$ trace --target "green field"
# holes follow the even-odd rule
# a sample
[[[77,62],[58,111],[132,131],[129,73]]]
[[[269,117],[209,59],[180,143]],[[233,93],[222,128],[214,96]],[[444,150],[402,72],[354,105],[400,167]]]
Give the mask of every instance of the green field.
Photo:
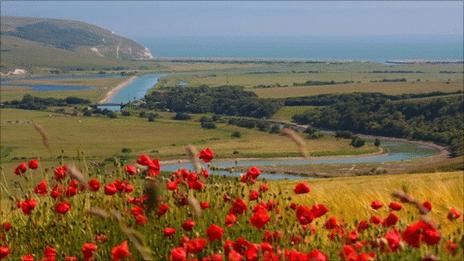
[[[219,124],[217,129],[209,130],[201,129],[199,122],[189,121],[176,121],[169,118],[156,119],[154,123],[134,116],[111,119],[104,117],[79,117],[48,112],[7,109],[1,109],[1,144],[3,149],[10,151],[8,157],[4,158],[4,162],[12,159],[39,157],[46,159],[50,159],[61,154],[70,157],[75,157],[81,150],[90,159],[101,159],[113,156],[120,155],[123,148],[130,148],[133,156],[142,153],[149,153],[165,159],[186,158],[184,147],[188,144],[193,144],[199,147],[212,147],[220,158],[300,156],[298,150],[293,142],[286,137],[276,134],[272,134],[223,124]],[[348,140],[338,140],[332,137],[325,137],[321,139],[306,141],[309,152],[316,154],[351,154],[370,153],[377,150],[372,144],[356,149],[350,146]],[[39,123],[47,131],[52,149],[51,155],[42,144],[39,134],[33,128],[32,121]],[[232,138],[231,133],[238,130],[242,134],[242,138]]]
[[[375,63],[350,62],[352,63],[284,63],[252,64],[236,65],[236,67],[224,68],[194,72],[185,72],[168,75],[160,82],[160,87],[176,86],[182,81],[186,82],[187,86],[194,87],[205,84],[210,86],[231,85],[239,85],[251,89],[261,97],[270,98],[277,98],[303,96],[327,93],[370,92],[380,92],[388,94],[419,93],[436,91],[451,92],[463,89],[463,79],[462,66],[458,64],[447,64],[435,65],[425,64],[403,65],[386,65]],[[333,81],[337,82],[352,81],[354,83],[316,86],[302,86],[294,87],[294,83],[300,84],[310,80],[315,81]],[[382,80],[403,79],[407,82],[381,82]]]
[[[292,119],[293,115],[307,111],[318,107],[314,106],[283,106],[273,115],[272,119],[284,121],[292,121]]]

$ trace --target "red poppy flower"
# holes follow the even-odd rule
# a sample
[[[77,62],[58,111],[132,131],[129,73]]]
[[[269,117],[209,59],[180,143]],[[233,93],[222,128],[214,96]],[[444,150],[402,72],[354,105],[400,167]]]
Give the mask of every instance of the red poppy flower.
[[[48,188],[46,180],[41,180],[38,185],[34,188],[34,193],[35,193],[41,196],[45,196],[48,192]]]
[[[203,209],[208,209],[209,207],[209,203],[207,202],[200,202],[200,207]]]
[[[418,222],[408,225],[402,235],[403,240],[407,242],[411,246],[417,248],[420,246],[421,241],[425,242],[429,245],[434,245],[438,243],[441,238],[441,236],[439,232],[433,225],[422,220],[418,221]]]
[[[294,190],[295,193],[298,194],[303,194],[308,193],[310,192],[310,188],[308,184],[306,183],[308,182],[303,182],[296,184]]]
[[[38,160],[37,159],[33,159],[28,162],[28,166],[30,169],[34,169],[34,170],[38,168],[39,164]]]
[[[6,257],[10,254],[10,250],[8,246],[0,246],[0,259],[2,259]]]
[[[269,187],[270,186],[266,183],[262,183],[260,186],[259,190],[261,191],[259,192],[264,192],[268,191]]]
[[[8,232],[11,228],[12,227],[11,223],[7,222],[4,222],[2,225],[3,230],[6,232]]]
[[[360,233],[365,230],[369,228],[369,224],[366,220],[362,220],[358,223],[357,228],[358,232],[360,232]]]
[[[34,208],[36,207],[37,203],[37,201],[33,199],[26,199],[26,200],[19,202],[17,205],[22,211],[25,215],[29,215]]]
[[[67,213],[70,209],[71,207],[69,203],[70,202],[60,202],[55,205],[55,211],[58,213],[63,214]]]
[[[113,247],[111,252],[112,256],[112,261],[118,261],[124,258],[131,256],[131,254],[128,246],[127,241],[123,241],[121,244],[114,247]]]
[[[132,165],[127,165],[125,168],[126,173],[130,175],[134,175],[137,174],[137,170],[136,166]]]
[[[325,261],[329,260],[327,255],[323,252],[319,250],[315,249],[308,254],[308,260],[311,261]]]
[[[191,231],[195,225],[195,222],[192,220],[189,219],[185,221],[182,224],[182,228],[187,231]]]
[[[285,259],[283,260],[290,260],[295,261],[304,260],[308,260],[308,255],[305,253],[303,253],[293,249],[287,250],[286,248],[284,255],[285,255]]]
[[[14,172],[16,175],[20,175],[26,172],[27,171],[27,167],[26,163],[21,163],[15,168]]]
[[[163,230],[164,236],[168,237],[174,235],[176,233],[176,229],[174,228],[169,227],[167,228],[166,228]]]
[[[109,196],[116,194],[118,190],[116,187],[117,186],[113,183],[108,183],[110,184],[105,185],[104,189],[104,193],[107,195],[111,195]]]
[[[68,186],[68,187],[65,194],[66,194],[67,197],[71,197],[76,195],[78,191],[78,190],[77,186]]]
[[[164,203],[160,205],[158,210],[157,215],[160,216],[164,215],[169,209],[169,205],[166,203]]]
[[[55,199],[61,196],[63,192],[63,187],[60,185],[58,184],[53,187],[51,193],[50,191],[50,196]]]
[[[214,153],[208,148],[204,148],[206,149],[201,150],[198,155],[200,159],[202,159],[205,163],[209,163],[214,157]]]
[[[256,200],[258,199],[260,194],[259,192],[255,190],[251,190],[249,193],[249,200]]]
[[[266,209],[264,208],[259,208],[251,217],[249,220],[250,223],[257,228],[260,229],[269,222],[270,218],[270,217]]]
[[[183,261],[187,260],[187,254],[184,248],[182,247],[176,247],[178,248],[173,248],[171,251],[171,260],[174,261]]]
[[[50,246],[47,246],[44,250],[44,256],[47,258],[44,260],[50,261],[48,260],[53,261],[56,259],[56,255],[57,253],[56,249]]]
[[[228,227],[230,227],[234,225],[237,221],[237,218],[234,214],[230,213],[226,215],[225,225]]]
[[[236,198],[232,205],[231,210],[230,208],[229,213],[231,213],[235,215],[240,215],[246,212],[247,208],[247,206],[246,202],[239,198]]]
[[[356,251],[353,246],[349,245],[344,245],[340,254],[341,259],[344,260],[357,260],[357,255]]]
[[[386,233],[385,238],[387,240],[389,247],[392,250],[390,251],[395,251],[399,248],[401,239],[401,234],[396,230],[391,230]]]
[[[209,240],[211,241],[220,240],[222,237],[224,233],[224,229],[221,227],[214,224],[213,224],[211,225],[210,225],[206,232]]]
[[[389,207],[391,210],[398,211],[402,209],[402,207],[401,203],[397,202],[391,202],[389,205]]]
[[[370,222],[376,225],[380,224],[382,221],[381,217],[376,215],[373,215],[370,220]]]
[[[453,240],[448,240],[446,243],[446,249],[449,253],[454,255],[457,252],[458,244],[452,241]]]
[[[67,261],[78,261],[78,258],[74,256],[65,256],[64,260]],[[89,259],[84,259],[87,260]]]
[[[321,204],[316,204],[312,206],[311,211],[316,219],[322,216],[328,212],[329,210],[325,205]]]
[[[372,208],[376,210],[382,207],[383,205],[383,203],[377,200],[373,201],[372,200],[371,207]]]
[[[197,239],[192,239],[187,242],[186,245],[187,252],[190,253],[196,254],[202,251],[205,247],[207,243],[206,239],[202,238],[195,238]]]
[[[168,181],[167,184],[167,189],[170,190],[177,190],[177,188],[179,181],[177,180],[173,181]]]
[[[223,261],[223,256],[220,254],[212,254],[204,258],[203,259],[202,261]]]
[[[447,218],[452,221],[458,219],[461,215],[459,211],[454,208],[450,208],[448,213]]]
[[[97,245],[93,243],[84,243],[81,250],[82,250],[83,255],[85,260],[91,260],[93,254],[97,249]]]
[[[148,223],[148,219],[145,215],[139,214],[141,215],[136,215],[135,218],[136,223],[140,225],[144,225]]]
[[[254,166],[252,167],[251,167],[247,170],[246,175],[252,178],[253,179],[257,179],[258,177],[261,173],[260,169]]]
[[[90,180],[89,179],[88,185],[90,190],[95,192],[99,190],[100,186],[100,181],[98,179],[94,178]]]
[[[314,215],[310,208],[307,207],[303,205],[301,205],[297,207],[296,211],[296,215],[297,219],[301,225],[305,225],[309,224],[313,221],[314,217]]]
[[[394,212],[390,212],[388,216],[382,221],[382,224],[384,227],[388,227],[393,226],[398,222],[399,218]]]
[[[244,260],[243,256],[241,254],[234,250],[231,250],[228,254],[228,259],[226,260],[233,261],[240,261]]]
[[[34,261],[35,259],[33,255],[29,254],[30,255],[25,255],[21,257],[21,261]]]
[[[54,176],[56,180],[60,180],[65,178],[66,174],[68,169],[66,165],[62,165],[62,166],[55,168],[54,172]]]
[[[337,227],[338,227],[338,223],[336,217],[331,217],[325,222],[324,227],[327,229],[333,229]]]
[[[441,238],[441,234],[440,233],[437,229],[429,227],[423,231],[423,239],[426,243],[428,245],[437,245]]]
[[[152,161],[149,155],[143,154],[142,155],[141,154],[137,160],[137,163],[144,166],[148,166],[150,165]]]
[[[423,208],[429,212],[432,210],[432,205],[430,201],[424,201],[422,204]]]

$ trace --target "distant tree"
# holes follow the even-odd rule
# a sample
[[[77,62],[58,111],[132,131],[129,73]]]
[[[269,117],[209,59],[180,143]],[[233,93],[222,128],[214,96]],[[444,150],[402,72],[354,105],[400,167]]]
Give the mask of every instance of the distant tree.
[[[207,129],[215,129],[216,127],[215,123],[210,121],[204,121],[206,122],[201,122],[201,127]]]
[[[175,114],[174,119],[177,120],[190,120],[192,118],[189,114],[181,112],[179,112]]]
[[[376,138],[374,142],[374,145],[377,147],[379,147],[381,144],[380,140],[377,138]]]
[[[365,142],[364,140],[357,136],[354,136],[352,139],[351,144],[353,147],[358,148],[364,146]]]
[[[231,135],[232,138],[241,138],[242,135],[241,134],[239,131],[234,131]]]

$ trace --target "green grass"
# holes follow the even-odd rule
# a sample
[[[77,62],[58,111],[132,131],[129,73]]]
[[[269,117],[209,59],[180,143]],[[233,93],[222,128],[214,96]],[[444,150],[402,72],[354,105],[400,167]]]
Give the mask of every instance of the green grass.
[[[189,86],[195,87],[204,84],[212,86],[222,85],[227,83],[231,85],[240,85],[251,88],[261,84],[265,85],[276,84],[290,87],[295,83],[302,83],[309,80],[330,81],[351,81],[365,83],[387,79],[405,78],[409,81],[415,81],[419,79],[422,81],[458,81],[463,78],[461,73],[447,74],[440,73],[440,71],[451,71],[462,72],[462,68],[459,64],[451,65],[405,65],[392,67],[376,63],[367,63],[352,62],[341,64],[315,64],[293,63],[284,64],[274,63],[251,66],[244,64],[239,67],[231,67],[226,70],[220,67],[216,70],[205,70],[202,72],[168,75],[165,84],[168,86],[179,80],[184,80],[188,82]],[[390,71],[409,70],[420,71],[423,73],[369,73],[375,70],[383,70]]]
[[[297,87],[273,88],[252,89],[259,97],[268,98],[281,98],[292,97],[309,96],[322,94],[337,93],[368,92],[379,92],[387,94],[394,95],[409,93],[426,93],[435,91],[448,92],[455,92],[463,89],[462,82],[455,81],[449,84],[442,82],[430,82],[398,83],[371,83],[351,84],[335,85],[319,86]]]
[[[283,106],[273,115],[272,119],[286,121],[291,121],[293,116],[296,114],[300,114],[306,111],[316,108],[315,106]]]
[[[298,150],[296,146],[291,140],[284,136],[223,124],[219,124],[217,129],[210,130],[200,129],[200,122],[172,120],[168,117],[149,122],[145,119],[133,116],[129,117],[120,116],[116,119],[111,119],[104,117],[79,117],[47,112],[6,109],[1,109],[1,146],[11,148],[9,159],[24,157],[45,157],[49,159],[62,154],[68,157],[73,157],[77,155],[77,151],[82,151],[90,159],[101,159],[120,154],[121,148],[131,148],[134,154],[147,152],[165,158],[185,158],[184,145],[193,144],[199,147],[210,147],[214,149],[218,157],[225,158],[298,156]],[[307,146],[311,153],[323,152],[329,154],[356,154],[372,152],[374,146],[370,144],[361,148],[352,148],[347,140],[338,140],[333,137],[327,136],[317,140],[306,140]],[[47,131],[53,152],[51,156],[43,145],[39,135],[32,126],[32,121],[39,123]],[[238,139],[230,137],[234,131],[242,132],[242,137]]]

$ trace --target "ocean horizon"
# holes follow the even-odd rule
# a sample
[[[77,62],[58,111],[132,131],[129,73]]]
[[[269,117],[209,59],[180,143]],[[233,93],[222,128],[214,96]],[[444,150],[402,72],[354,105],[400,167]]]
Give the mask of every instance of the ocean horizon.
[[[293,59],[316,60],[359,61],[367,61],[384,62],[390,60],[440,60],[463,61],[463,35],[425,35],[405,36],[400,36],[281,36],[277,37],[263,36],[204,36],[200,37],[186,36],[142,38],[134,38],[149,49],[156,58],[199,58],[246,59]]]

